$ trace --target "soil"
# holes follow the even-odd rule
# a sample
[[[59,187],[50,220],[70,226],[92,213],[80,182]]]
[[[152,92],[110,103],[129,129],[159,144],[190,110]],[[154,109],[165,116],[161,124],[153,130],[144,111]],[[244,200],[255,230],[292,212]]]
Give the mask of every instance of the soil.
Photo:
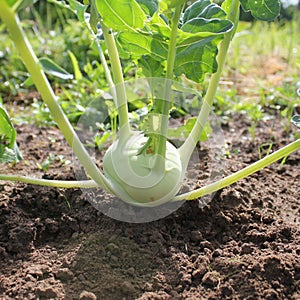
[[[216,193],[212,201],[203,207],[196,201],[186,202],[172,214],[160,220],[142,224],[120,222],[106,216],[91,205],[79,189],[59,189],[16,183],[0,182],[0,299],[141,299],[295,299],[300,299],[300,171],[300,151],[288,156],[284,164],[276,163],[246,179]],[[13,173],[48,178],[74,180],[72,165],[67,162],[72,159],[71,151],[56,128],[36,128],[28,125],[18,126],[18,140],[24,159],[17,165],[1,166],[1,173]],[[259,156],[258,149],[263,149],[264,156],[271,142],[273,151],[293,140],[291,129],[285,129],[276,118],[261,122],[257,125],[255,138],[251,139],[248,129],[250,123],[245,116],[238,116],[223,125],[227,145],[225,174],[229,174],[257,160]],[[56,154],[47,171],[39,168],[51,153]],[[201,174],[194,178],[196,185],[201,183]],[[199,153],[207,151],[201,145]]]

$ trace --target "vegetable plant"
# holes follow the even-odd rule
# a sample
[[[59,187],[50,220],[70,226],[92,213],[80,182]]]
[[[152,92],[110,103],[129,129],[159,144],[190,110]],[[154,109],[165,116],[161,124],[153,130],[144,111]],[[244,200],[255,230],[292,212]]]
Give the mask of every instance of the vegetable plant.
[[[18,17],[18,10],[36,1],[28,0],[0,0],[0,18],[5,25],[33,81],[43,100],[49,108],[53,118],[90,179],[75,181],[63,181],[32,178],[13,175],[0,174],[0,180],[22,181],[31,184],[69,188],[98,188],[106,190],[129,204],[145,207],[151,207],[170,202],[195,199],[214,192],[242,179],[299,149],[300,145],[299,139],[241,170],[206,186],[182,194],[178,194],[183,182],[190,158],[208,121],[228,50],[238,24],[240,6],[259,20],[270,21],[278,17],[280,5],[278,0],[225,0],[221,6],[207,0],[198,0],[189,5],[183,0],[92,0],[81,3],[74,0],[65,1],[51,0],[51,2],[75,12],[82,24],[90,29],[91,36],[95,41],[111,92],[115,109],[117,113],[115,138],[103,157],[103,171],[99,168],[91,157],[61,108],[46,76],[42,61],[37,58],[23,30]],[[198,115],[194,120],[193,126],[182,145],[175,147],[168,139],[168,124],[171,110],[173,106],[172,90],[183,78],[200,84],[209,77],[209,83]],[[147,123],[144,130],[134,130],[130,125],[128,102],[124,79],[124,68],[122,64],[127,61],[133,62],[137,71],[136,75],[146,79],[150,87],[157,93],[147,100]],[[0,160],[9,162],[16,159],[19,155],[16,145],[15,131],[4,108],[0,108]],[[47,60],[48,68],[55,66],[51,61]],[[294,118],[293,123],[299,126],[299,118]]]

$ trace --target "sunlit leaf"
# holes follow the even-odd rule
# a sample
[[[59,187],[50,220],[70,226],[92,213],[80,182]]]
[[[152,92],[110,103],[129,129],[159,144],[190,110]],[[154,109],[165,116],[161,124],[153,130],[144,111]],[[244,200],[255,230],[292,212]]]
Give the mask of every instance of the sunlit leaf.
[[[209,123],[206,123],[203,128],[203,129],[199,138],[199,141],[204,141],[208,140],[209,136],[212,132],[212,129]],[[192,130],[197,120],[197,118],[195,117],[191,117],[193,118],[188,119],[185,125],[184,126],[186,130],[190,133]]]
[[[229,20],[211,19],[205,19],[201,17],[191,19],[182,26],[182,31],[197,34],[198,37],[202,37],[211,36],[214,34],[224,33],[230,30],[233,26],[233,25]]]
[[[3,107],[0,106],[0,136],[4,137],[6,145],[9,148],[13,148],[16,138],[16,131],[13,126],[8,115],[6,111]]]
[[[11,7],[13,7],[14,11],[18,12],[18,11],[31,5],[38,1],[39,0],[3,0]]]
[[[119,34],[118,38],[119,44],[125,52],[129,53],[133,58],[138,58],[144,55],[151,55],[153,59],[160,61],[166,59],[168,51],[168,47],[167,44],[152,35],[148,34],[144,34],[132,32],[124,32]]]
[[[201,82],[204,78],[207,73],[213,74],[212,73],[216,72],[217,68],[216,56],[218,50],[217,45],[221,38],[209,37],[209,38],[201,40],[187,47],[185,47],[177,53],[175,63],[174,73],[179,76],[182,74],[184,74],[190,79],[197,82]]]
[[[75,79],[78,80],[82,79],[82,74],[80,70],[78,61],[76,57],[73,53],[74,52],[68,51],[68,53],[70,57],[72,64],[74,72]]]
[[[109,27],[116,30],[131,30],[137,28],[143,28],[147,18],[143,10],[135,0],[96,0],[96,6],[105,24]]]
[[[3,0],[7,3],[5,4],[8,4],[8,6],[12,7],[13,5],[19,1],[20,0]]]
[[[175,139],[182,138],[186,139],[192,130],[196,122],[196,118],[195,117],[191,117],[193,118],[188,119],[186,123],[183,125],[176,128],[175,129],[171,128],[168,131],[168,138],[177,138]],[[208,122],[207,124],[206,122],[202,131],[198,141],[201,142],[205,141],[209,139],[209,135],[212,133],[212,129]]]
[[[226,13],[222,10],[220,6],[214,3],[213,2],[212,4],[210,0],[198,0],[186,9],[183,16],[183,22],[185,23],[194,18],[198,18],[200,17],[208,19],[213,18],[222,18],[226,17]]]
[[[168,7],[171,8],[179,6],[185,3],[186,2],[188,1],[186,0],[164,0],[167,4]]]
[[[245,11],[250,11],[253,17],[260,20],[269,21],[273,20],[279,15],[280,11],[280,1],[278,0],[240,0],[242,6]]]

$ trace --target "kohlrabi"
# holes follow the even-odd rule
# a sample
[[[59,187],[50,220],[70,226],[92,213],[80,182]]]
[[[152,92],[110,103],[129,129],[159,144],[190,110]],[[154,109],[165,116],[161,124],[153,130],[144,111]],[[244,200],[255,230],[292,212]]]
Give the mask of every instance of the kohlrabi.
[[[103,160],[103,171],[100,170],[85,148],[63,112],[47,79],[41,63],[34,53],[21,26],[17,13],[19,9],[36,1],[0,0],[0,16],[18,50],[23,61],[44,101],[48,106],[55,121],[90,179],[81,181],[50,181],[11,175],[0,174],[0,179],[21,181],[29,183],[61,187],[102,188],[128,203],[139,206],[153,207],[172,201],[192,200],[227,186],[255,172],[300,148],[300,139],[269,155],[248,167],[199,189],[178,195],[183,182],[189,161],[209,117],[229,46],[238,24],[240,5],[259,20],[272,21],[279,13],[279,0],[224,0],[222,7],[208,0],[197,0],[190,5],[184,0],[173,1],[169,0],[96,0],[86,1],[82,4],[74,0],[65,1],[51,0],[63,9],[67,8],[75,12],[82,24],[90,29],[91,38],[94,38],[113,98],[114,105],[117,112],[118,127],[116,138],[107,150]],[[183,76],[197,83],[202,83],[205,77],[210,77],[208,88],[203,98],[202,105],[193,127],[183,144],[177,148],[168,140],[169,115],[173,104],[172,89],[176,81],[180,81]],[[142,74],[156,92],[148,100],[147,106],[148,112],[146,130],[132,130],[128,109],[128,97],[125,86],[122,62],[129,60],[136,64],[137,74]],[[152,78],[161,78],[159,86]],[[13,140],[8,149],[12,149]]]

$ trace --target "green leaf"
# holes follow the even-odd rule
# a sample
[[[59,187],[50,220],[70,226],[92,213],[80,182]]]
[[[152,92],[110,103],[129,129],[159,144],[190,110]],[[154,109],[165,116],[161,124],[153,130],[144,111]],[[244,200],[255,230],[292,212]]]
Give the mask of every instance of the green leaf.
[[[86,10],[88,6],[83,4],[78,1],[74,0],[68,0],[69,4],[67,4],[64,0],[60,1],[56,0],[48,0],[48,2],[52,3],[62,8],[65,8],[71,11],[76,15],[79,20],[79,21],[83,23],[85,20],[85,16]]]
[[[168,138],[187,138],[190,133],[192,130],[196,122],[197,117],[193,117],[189,119],[188,119],[186,123],[184,125],[180,126],[175,129],[171,128],[168,131]],[[212,129],[208,122],[207,124],[206,122],[203,129],[198,141],[201,142],[205,141],[209,139],[209,135],[212,133]]]
[[[22,84],[21,86],[24,87],[29,87],[34,85],[34,84],[33,80],[31,76],[29,76]]]
[[[279,15],[280,11],[280,1],[278,0],[240,0],[242,6],[245,11],[250,11],[253,17],[260,20],[267,21],[271,21],[273,20]]]
[[[188,78],[196,82],[200,82],[203,81],[206,73],[212,73],[216,72],[217,68],[216,56],[218,50],[217,45],[221,38],[219,37],[209,37],[193,44],[185,48],[177,53],[175,62],[174,71],[175,75],[179,76],[184,73]]]
[[[165,0],[165,3],[166,1],[168,7],[171,8],[177,7],[185,3],[186,2],[188,1],[186,0]]]
[[[153,15],[158,9],[158,0],[136,0],[137,4],[138,2],[139,4],[146,14],[146,15],[153,16]]]
[[[6,4],[11,7],[15,5],[14,4],[18,2],[20,0],[5,0]]]
[[[69,73],[65,70],[59,66],[54,62],[50,59],[45,57],[39,59],[42,68],[46,74],[51,75],[58,78],[65,80],[73,79],[73,75]],[[34,83],[31,76],[29,76],[22,84],[22,86],[27,87],[34,85]],[[76,70],[74,69],[75,75],[76,77]],[[72,63],[75,63],[73,60],[72,61]],[[73,64],[73,69],[74,67],[74,65]]]
[[[233,27],[233,23],[226,19],[226,13],[221,7],[213,3],[209,0],[198,0],[186,9],[183,16],[183,24],[179,31],[178,29],[177,50],[174,72],[177,77],[184,73],[188,78],[198,82],[204,81],[205,74],[210,74],[216,72],[217,68],[216,56],[218,52],[218,43],[222,40],[224,33],[229,32]]]
[[[73,79],[73,75],[69,73],[58,65],[52,60],[46,57],[43,57],[39,59],[39,60],[44,71],[48,74],[59,78],[64,80]]]
[[[5,0],[6,3],[11,7],[13,7],[14,11],[18,12],[18,11],[31,5],[38,1],[39,0]]]
[[[8,162],[17,161],[21,160],[22,158],[17,146],[16,141],[16,131],[14,128],[6,111],[3,107],[0,106],[0,163],[4,162]]]
[[[144,55],[139,61],[139,65],[142,69],[142,72],[145,77],[152,78],[159,78],[163,76],[164,69],[163,66],[162,62],[158,61],[154,59],[149,55]]]
[[[224,34],[233,28],[233,24],[228,20],[219,18],[215,18],[215,16],[224,18],[226,15],[222,8],[206,0],[195,3],[194,10],[189,10],[185,17],[185,22],[182,27],[178,29],[176,45],[176,55],[174,72],[177,77],[184,73],[190,79],[200,83],[203,80],[206,73],[214,73],[217,69],[216,57],[218,48],[217,47]],[[171,29],[156,11],[143,30],[137,31],[122,31],[117,36],[117,43],[122,57],[127,59],[130,57],[138,60],[143,72],[145,76],[152,74],[163,74],[163,70],[160,63],[167,60],[168,52],[168,41],[171,35]],[[151,60],[145,61],[140,57],[151,57]],[[159,65],[160,67],[157,71],[155,70]]]
[[[147,18],[143,10],[135,0],[96,0],[96,6],[106,26],[111,28],[115,30],[131,30],[139,28],[143,28]]]
[[[89,19],[90,25],[91,27],[95,34],[96,33],[98,32],[98,27],[97,27],[99,23],[100,16],[96,7],[95,0],[91,0],[90,3],[90,21]]]
[[[84,22],[84,15],[86,11],[87,7],[87,5],[84,5],[79,2],[80,1],[72,0],[68,0],[70,7],[77,16],[80,22]]]
[[[200,17],[208,19],[213,18],[222,18],[226,17],[226,15],[225,11],[221,9],[221,7],[216,4],[210,2],[212,1],[208,0],[198,0],[186,9],[183,16],[183,22],[185,23],[194,18],[198,18]]]
[[[212,129],[209,123],[206,123],[203,128],[202,132],[199,138],[199,142],[208,140],[210,134],[212,133]],[[197,119],[196,117],[191,117],[193,118],[188,119],[185,125],[184,125],[186,129],[189,133],[191,132],[195,124]]]
[[[214,34],[218,34],[227,32],[232,29],[233,25],[229,20],[211,19],[206,19],[201,17],[197,17],[192,19],[187,22],[181,27],[182,31],[197,34],[198,37],[202,37],[211,36]]]
[[[10,149],[6,147],[2,147],[1,143],[0,145],[0,163],[7,163],[16,161],[16,156],[14,150]]]
[[[139,58],[144,55],[150,55],[154,59],[160,61],[165,60],[167,56],[168,52],[168,45],[164,42],[152,35],[147,33],[123,32],[118,35],[118,44],[122,49],[123,51],[128,53],[134,58]]]
[[[3,107],[0,106],[0,135],[2,138],[2,142],[5,142],[6,146],[11,149],[13,148],[16,140],[16,131],[13,126],[8,115],[6,111]]]
[[[82,79],[82,74],[80,70],[78,61],[75,55],[70,51],[68,51],[68,53],[70,57],[72,64],[74,72],[75,78],[77,81]]]

